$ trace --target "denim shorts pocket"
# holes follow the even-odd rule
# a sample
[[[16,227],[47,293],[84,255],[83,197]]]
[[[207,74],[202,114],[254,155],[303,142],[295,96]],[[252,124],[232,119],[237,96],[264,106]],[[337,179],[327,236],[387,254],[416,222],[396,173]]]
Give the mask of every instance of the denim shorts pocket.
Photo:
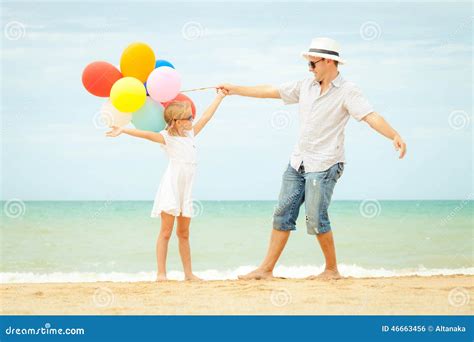
[[[341,178],[342,175],[344,171],[344,163],[337,163],[336,173],[334,179],[335,177],[336,181],[340,178]]]
[[[344,169],[344,163],[340,162],[338,164],[337,172],[337,176],[336,180],[340,178],[342,176]]]
[[[330,174],[329,178],[334,181],[337,181],[342,175],[344,168],[344,167],[343,163],[339,162],[335,164],[329,169],[329,174]]]

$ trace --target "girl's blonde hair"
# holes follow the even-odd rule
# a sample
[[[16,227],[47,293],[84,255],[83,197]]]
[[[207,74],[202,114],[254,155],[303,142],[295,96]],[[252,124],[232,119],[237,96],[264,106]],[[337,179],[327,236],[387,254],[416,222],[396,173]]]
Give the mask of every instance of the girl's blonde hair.
[[[175,136],[179,134],[176,128],[176,124],[175,120],[183,119],[187,119],[191,113],[190,106],[189,102],[179,101],[172,101],[166,108],[164,112],[164,119],[167,125],[165,129],[166,129],[169,134]]]

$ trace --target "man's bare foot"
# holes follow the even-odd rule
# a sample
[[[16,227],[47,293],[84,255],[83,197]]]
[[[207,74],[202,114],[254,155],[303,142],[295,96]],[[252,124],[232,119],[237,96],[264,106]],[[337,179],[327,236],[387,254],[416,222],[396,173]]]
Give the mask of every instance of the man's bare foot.
[[[325,270],[321,273],[319,275],[315,275],[307,277],[306,279],[311,280],[317,279],[322,280],[328,280],[337,279],[341,279],[342,277],[338,271],[339,270],[327,270],[329,269]]]
[[[168,280],[166,274],[158,274],[156,280],[158,282],[162,281],[166,281]]]
[[[243,280],[255,280],[270,279],[274,278],[272,272],[270,271],[265,271],[258,269],[255,270],[245,275],[238,276],[238,279]]]
[[[200,278],[193,274],[188,274],[190,275],[185,275],[185,281],[202,281],[204,280]]]

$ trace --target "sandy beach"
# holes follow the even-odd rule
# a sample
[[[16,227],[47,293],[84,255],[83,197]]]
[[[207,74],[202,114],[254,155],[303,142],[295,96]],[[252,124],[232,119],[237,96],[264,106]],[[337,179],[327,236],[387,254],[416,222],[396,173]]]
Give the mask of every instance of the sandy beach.
[[[21,284],[0,284],[1,313],[8,315],[54,315],[58,314],[75,315],[105,314],[114,315],[203,315],[248,315],[388,315],[466,315],[473,314],[474,276],[457,275],[453,276],[370,278],[348,278],[330,281],[295,279],[280,279],[260,281],[236,281],[232,280],[197,282],[168,281],[163,283],[147,282],[122,283],[116,282]]]

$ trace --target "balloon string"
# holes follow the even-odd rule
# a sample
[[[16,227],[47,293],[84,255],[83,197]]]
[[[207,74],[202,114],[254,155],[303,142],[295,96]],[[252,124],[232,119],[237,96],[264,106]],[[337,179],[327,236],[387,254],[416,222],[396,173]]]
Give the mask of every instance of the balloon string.
[[[182,93],[186,92],[199,91],[210,89],[214,89],[217,87],[213,86],[212,87],[208,87],[196,88],[179,91]]]

